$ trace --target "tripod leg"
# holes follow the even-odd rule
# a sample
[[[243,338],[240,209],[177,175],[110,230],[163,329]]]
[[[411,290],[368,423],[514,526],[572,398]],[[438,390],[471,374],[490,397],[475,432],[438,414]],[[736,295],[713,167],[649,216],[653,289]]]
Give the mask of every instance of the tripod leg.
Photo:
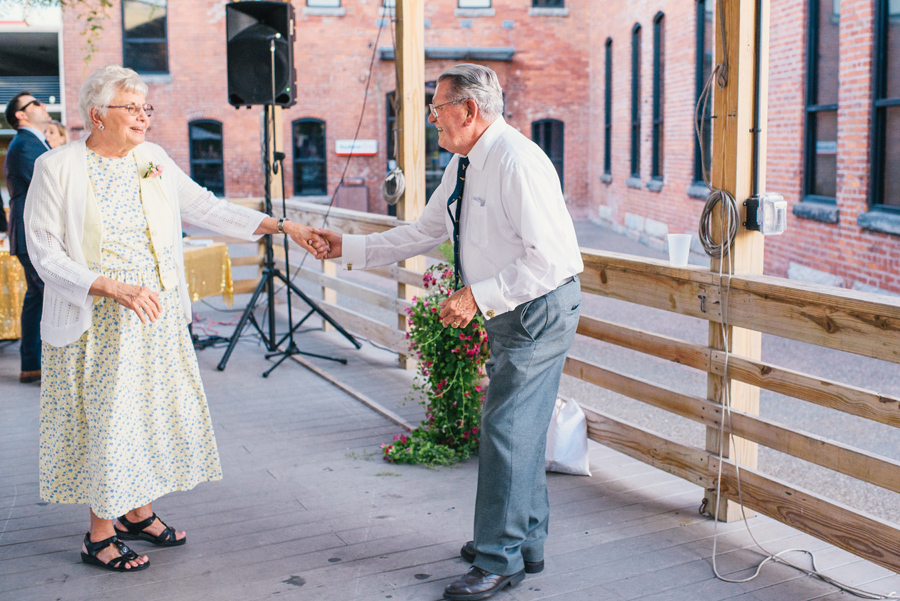
[[[296,286],[292,281],[287,278],[279,271],[275,270],[274,276],[280,279],[315,312],[318,314],[337,330],[359,350],[362,345],[353,336],[331,317],[313,300]]]
[[[252,316],[252,312],[255,308],[258,298],[264,289],[271,275],[264,274],[257,286],[235,329],[225,353],[217,366],[217,371],[223,371],[234,349],[247,322]],[[256,325],[254,319],[253,323]]]
[[[289,357],[292,356],[288,353],[283,353],[283,356],[270,368],[264,372],[263,371],[262,377],[266,378],[282,363]]]

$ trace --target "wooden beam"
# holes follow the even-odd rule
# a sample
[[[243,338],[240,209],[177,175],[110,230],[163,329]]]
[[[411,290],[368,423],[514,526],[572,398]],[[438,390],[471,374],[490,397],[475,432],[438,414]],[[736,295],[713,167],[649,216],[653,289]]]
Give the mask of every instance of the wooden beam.
[[[772,364],[732,355],[727,358],[729,377],[758,387],[891,426],[900,427],[900,398],[783,368]],[[599,319],[581,315],[577,333],[599,340],[701,370],[722,375],[726,367],[725,352],[712,351],[705,346],[684,341]]]
[[[808,433],[744,412],[732,410],[729,416],[723,414],[723,408],[717,403],[693,396],[675,392],[659,385],[614,371],[571,356],[566,359],[564,373],[705,425],[718,432],[722,421],[725,421],[724,432],[798,458],[895,492],[900,492],[900,462],[876,455]]]
[[[768,26],[769,0],[732,0],[715,3],[716,63],[722,65],[717,81],[726,80],[724,88],[715,84],[712,141],[712,187],[731,193],[739,208],[752,192],[752,165],[754,150],[758,151],[759,189],[765,190],[766,140],[766,103],[760,102],[759,112],[761,132],[755,149],[753,134],[756,87],[761,99],[768,98]],[[738,233],[730,250],[724,257],[726,272],[734,274],[761,274],[763,270],[763,235],[746,229],[737,224]],[[758,331],[730,326],[723,327],[710,323],[709,346],[753,359],[761,358],[761,335]],[[727,392],[731,407],[753,414],[759,413],[759,389],[737,380],[725,380],[719,375],[709,374],[706,394],[710,400],[722,403]],[[733,438],[731,444],[722,452],[742,465],[756,468],[758,452],[755,443]],[[724,214],[720,202],[714,212],[710,231],[714,241],[722,243],[720,232]],[[722,504],[717,515],[728,521],[739,519],[741,514],[737,506]],[[719,449],[720,433],[714,428],[708,428],[706,449],[715,453]],[[720,271],[720,260],[711,261],[710,272]],[[758,26],[763,33],[757,49],[756,30]],[[756,2],[761,4],[762,14],[756,15]],[[745,210],[739,209],[740,221],[744,221]],[[729,320],[726,312],[723,321]]]
[[[396,0],[397,30],[396,65],[399,87],[395,96],[400,103],[397,121],[398,129],[398,163],[405,177],[406,189],[397,206],[397,218],[409,222],[417,221],[425,207],[425,127],[424,54],[424,0]],[[421,289],[402,283],[397,283],[398,298],[408,300],[422,293]],[[397,265],[422,273],[425,269],[425,257],[419,256],[402,261]],[[407,361],[407,356],[401,355],[398,360],[402,368],[415,368],[415,361]],[[406,315],[398,315],[398,327],[405,332],[408,328]]]
[[[721,491],[722,496],[736,502],[741,499],[745,506],[890,570],[900,574],[900,532],[896,525],[845,506],[837,502],[821,498],[814,494],[746,468],[740,468],[740,492],[737,487],[738,473],[733,463],[727,461],[723,463]],[[714,457],[710,457],[710,475],[716,475],[718,463]]]

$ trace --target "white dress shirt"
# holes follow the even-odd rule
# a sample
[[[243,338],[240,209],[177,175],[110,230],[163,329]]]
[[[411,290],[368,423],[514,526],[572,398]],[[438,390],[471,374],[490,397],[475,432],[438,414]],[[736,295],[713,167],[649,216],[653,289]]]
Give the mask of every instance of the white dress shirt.
[[[461,219],[460,258],[463,283],[470,285],[479,309],[489,319],[554,290],[567,279],[584,270],[572,220],[566,207],[555,167],[540,147],[498,118],[481,136],[468,155],[470,162],[466,175]],[[445,171],[441,181],[417,222],[367,236],[343,235],[343,263],[346,269],[362,269],[386,265],[430,251],[452,236],[453,224],[447,209],[447,202],[455,188],[459,155],[454,155]],[[455,202],[449,208],[455,215]]]

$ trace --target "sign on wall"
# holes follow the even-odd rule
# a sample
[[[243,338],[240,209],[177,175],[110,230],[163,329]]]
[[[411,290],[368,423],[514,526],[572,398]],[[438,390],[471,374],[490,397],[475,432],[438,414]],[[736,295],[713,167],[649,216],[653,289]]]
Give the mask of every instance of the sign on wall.
[[[340,156],[371,156],[376,155],[378,150],[377,145],[377,140],[344,140],[336,140],[336,154]]]

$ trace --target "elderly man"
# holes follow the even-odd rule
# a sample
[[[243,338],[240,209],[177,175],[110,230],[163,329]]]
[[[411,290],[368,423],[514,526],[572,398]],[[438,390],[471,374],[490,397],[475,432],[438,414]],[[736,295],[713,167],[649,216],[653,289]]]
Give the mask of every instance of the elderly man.
[[[10,194],[10,211],[9,226],[10,253],[18,257],[26,278],[27,289],[21,316],[21,369],[19,381],[23,383],[38,381],[41,377],[41,349],[40,326],[42,312],[44,284],[34,268],[28,254],[23,216],[27,192],[31,184],[36,159],[50,148],[42,132],[52,120],[44,104],[28,92],[21,92],[12,98],[7,106],[5,114],[7,120],[17,132],[9,146],[4,166],[4,175]]]
[[[465,544],[459,554],[474,567],[444,590],[449,600],[485,599],[543,569],[544,542],[548,531],[549,507],[544,469],[546,438],[566,354],[574,339],[581,299],[577,274],[584,269],[573,225],[564,200],[556,170],[542,149],[504,122],[502,91],[495,73],[484,66],[465,64],[451,68],[439,77],[429,120],[437,126],[440,146],[455,154],[418,222],[369,236],[351,236],[316,230],[329,239],[331,257],[342,257],[346,269],[363,269],[391,263],[432,250],[448,237],[454,242],[456,276],[463,285],[443,304],[440,316],[444,326],[465,327],[479,310],[484,316],[492,352],[488,368],[490,383],[483,411],[479,470],[474,525],[474,540]]]

